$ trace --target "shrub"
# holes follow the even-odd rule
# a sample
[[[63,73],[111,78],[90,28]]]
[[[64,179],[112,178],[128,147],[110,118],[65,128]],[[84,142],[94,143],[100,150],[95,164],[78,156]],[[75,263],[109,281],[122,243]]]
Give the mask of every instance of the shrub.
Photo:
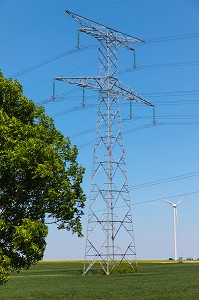
[[[122,274],[135,273],[141,272],[141,268],[137,266],[132,266],[128,264],[118,264],[114,266],[110,272],[110,275]],[[102,269],[101,269],[96,273],[99,275],[106,275],[106,272]]]

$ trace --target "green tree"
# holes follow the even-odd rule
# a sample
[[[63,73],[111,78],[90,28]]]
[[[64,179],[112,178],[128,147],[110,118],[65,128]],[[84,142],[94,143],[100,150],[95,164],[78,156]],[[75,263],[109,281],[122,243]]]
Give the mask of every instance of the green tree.
[[[0,182],[0,283],[4,283],[8,280],[10,271],[28,267],[32,264],[42,259],[46,244],[44,239],[47,235],[47,220],[56,223],[58,229],[63,229],[70,230],[80,236],[82,235],[81,218],[83,211],[85,199],[81,185],[83,179],[84,169],[78,164],[77,159],[78,151],[76,147],[71,145],[69,138],[66,138],[56,129],[52,119],[46,115],[43,107],[36,106],[33,101],[29,101],[23,94],[21,85],[16,81],[12,81],[4,78],[2,73],[0,73]]]

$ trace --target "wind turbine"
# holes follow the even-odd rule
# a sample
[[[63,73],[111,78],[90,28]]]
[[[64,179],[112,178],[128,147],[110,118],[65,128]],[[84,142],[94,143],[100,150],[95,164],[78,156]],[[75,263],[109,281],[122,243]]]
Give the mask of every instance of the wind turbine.
[[[167,200],[163,199],[162,200],[167,203],[173,206],[174,212],[174,217],[173,215],[174,221],[174,223],[173,221],[174,225],[174,260],[177,260],[177,244],[176,229],[177,222],[178,218],[177,213],[177,207],[181,202],[182,204],[182,202],[188,194],[185,195],[185,196],[180,199],[177,203],[173,203]]]

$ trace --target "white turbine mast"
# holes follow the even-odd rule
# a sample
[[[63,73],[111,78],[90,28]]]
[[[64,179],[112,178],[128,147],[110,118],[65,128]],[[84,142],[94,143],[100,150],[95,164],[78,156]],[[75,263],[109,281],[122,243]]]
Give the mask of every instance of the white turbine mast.
[[[185,195],[185,196],[180,199],[177,203],[173,203],[167,200],[163,199],[162,200],[167,203],[171,205],[172,205],[173,209],[173,214],[174,212],[173,216],[174,232],[174,260],[177,260],[177,242],[176,227],[178,219],[177,210],[177,206],[186,198],[188,194]]]

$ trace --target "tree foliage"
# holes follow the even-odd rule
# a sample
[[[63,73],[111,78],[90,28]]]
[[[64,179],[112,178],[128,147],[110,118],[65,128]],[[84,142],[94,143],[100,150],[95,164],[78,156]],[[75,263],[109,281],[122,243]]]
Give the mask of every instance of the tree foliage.
[[[4,78],[0,72],[0,187],[0,283],[5,282],[8,278],[9,271],[14,269],[19,270],[23,267],[28,268],[31,264],[36,262],[42,258],[45,247],[45,238],[47,234],[46,220],[50,218],[51,222],[56,222],[58,229],[64,229],[71,230],[81,236],[81,220],[85,199],[81,186],[84,170],[77,162],[78,151],[76,147],[71,145],[69,138],[66,138],[56,129],[52,119],[46,115],[43,107],[36,106],[33,101],[28,100],[22,93],[22,86],[16,81],[12,81]]]

